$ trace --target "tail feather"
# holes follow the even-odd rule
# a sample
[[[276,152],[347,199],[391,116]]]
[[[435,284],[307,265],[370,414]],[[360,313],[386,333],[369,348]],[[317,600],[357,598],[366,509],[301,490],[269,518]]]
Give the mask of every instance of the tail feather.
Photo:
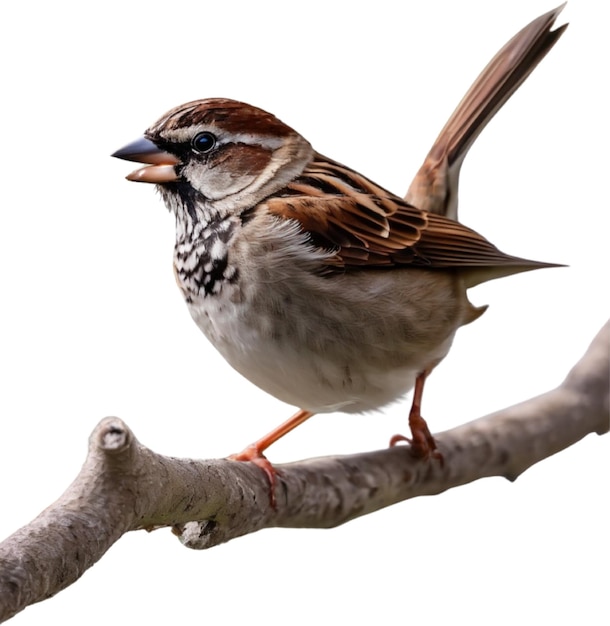
[[[565,4],[537,18],[515,35],[494,57],[479,75],[443,128],[414,179],[405,198],[411,204],[419,208],[457,220],[458,190],[460,168],[469,149],[487,124],[524,81],[555,44],[567,27],[567,23],[554,30],[550,30]]]

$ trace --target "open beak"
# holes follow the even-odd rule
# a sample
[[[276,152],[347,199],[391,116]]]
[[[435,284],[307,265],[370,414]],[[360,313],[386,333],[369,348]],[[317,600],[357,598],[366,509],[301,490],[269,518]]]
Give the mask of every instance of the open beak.
[[[135,141],[114,152],[111,156],[130,161],[148,164],[147,166],[136,170],[128,175],[126,178],[131,181],[153,183],[157,184],[171,182],[178,179],[175,166],[180,164],[180,160],[173,155],[160,149],[151,141],[143,137]]]

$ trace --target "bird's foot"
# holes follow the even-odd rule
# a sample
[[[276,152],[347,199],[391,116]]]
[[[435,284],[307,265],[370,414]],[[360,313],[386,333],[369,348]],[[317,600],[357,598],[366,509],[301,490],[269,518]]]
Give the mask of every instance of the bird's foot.
[[[275,492],[277,484],[277,480],[278,472],[267,458],[263,454],[256,444],[251,444],[239,453],[231,455],[227,459],[242,462],[251,462],[261,469],[265,474],[269,483],[270,488],[269,499],[271,507],[276,510],[276,501]]]
[[[426,422],[421,416],[411,414],[409,421],[412,435],[411,439],[400,434],[394,435],[390,440],[390,447],[393,447],[402,441],[409,443],[412,455],[417,458],[427,460],[431,458],[437,460],[442,467],[445,462],[441,453],[438,449],[434,438],[430,432]]]

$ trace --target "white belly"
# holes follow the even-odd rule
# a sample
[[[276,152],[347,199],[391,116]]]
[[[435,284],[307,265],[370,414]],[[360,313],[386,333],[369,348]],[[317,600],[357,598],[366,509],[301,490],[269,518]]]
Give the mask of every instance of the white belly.
[[[196,299],[188,305],[194,320],[212,343],[235,369],[253,383],[275,397],[296,407],[317,413],[334,411],[359,412],[377,409],[397,400],[411,389],[418,374],[439,362],[448,352],[456,329],[462,323],[455,298],[448,298],[448,309],[437,306],[430,309],[427,301],[408,302],[408,291],[395,290],[398,272],[392,272],[394,278],[378,275],[367,280],[365,272],[329,278],[311,289],[300,281],[283,281],[277,284],[266,284],[263,289],[233,286],[219,296]],[[417,295],[426,298],[418,285]],[[337,295],[337,287],[345,294],[342,298]]]

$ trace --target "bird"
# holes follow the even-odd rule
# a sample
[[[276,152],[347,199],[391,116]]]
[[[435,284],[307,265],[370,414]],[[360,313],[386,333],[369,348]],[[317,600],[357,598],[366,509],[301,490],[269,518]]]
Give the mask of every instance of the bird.
[[[253,462],[266,473],[273,495],[278,474],[265,455],[267,447],[314,415],[338,411],[349,413],[377,412],[414,390],[409,416],[410,438],[395,434],[390,445],[406,440],[414,457],[443,464],[443,456],[420,411],[425,380],[448,353],[457,329],[478,319],[487,307],[475,307],[467,298],[467,289],[483,282],[524,271],[559,266],[505,254],[480,234],[457,221],[457,197],[460,168],[466,154],[482,130],[560,38],[568,24],[551,30],[564,4],[529,23],[498,52],[474,82],[438,136],[403,199],[354,170],[315,151],[305,138],[266,110],[227,98],[205,98],[174,107],[145,131],[144,136],[115,152],[112,156],[145,165],[128,175],[127,180],[155,184],[177,225],[173,264],[176,281],[197,326],[234,369],[267,393],[297,408],[295,415],[230,459]]]

